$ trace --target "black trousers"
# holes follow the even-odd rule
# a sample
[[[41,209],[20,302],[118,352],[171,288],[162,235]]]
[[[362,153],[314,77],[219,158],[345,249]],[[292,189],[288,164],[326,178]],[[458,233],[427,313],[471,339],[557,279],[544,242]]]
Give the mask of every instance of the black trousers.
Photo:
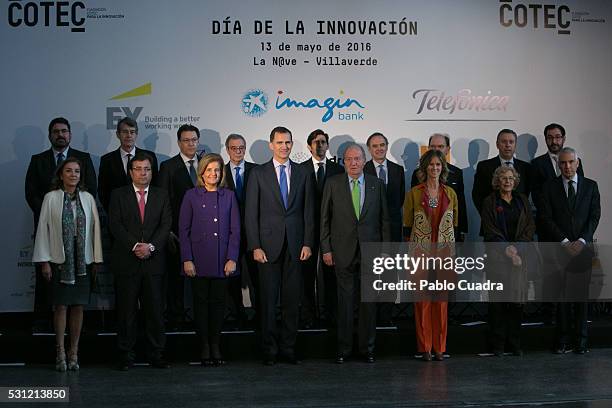
[[[490,344],[493,351],[503,351],[507,345],[513,351],[517,351],[521,349],[520,336],[520,332],[522,320],[523,304],[519,303],[499,302],[491,302],[488,306],[489,334]]]
[[[262,333],[262,347],[264,355],[272,358],[278,354],[287,355],[294,355],[299,319],[299,310],[301,287],[301,278],[302,264],[299,259],[292,258],[285,240],[281,254],[275,262],[268,262],[264,264],[258,264],[259,273],[260,303],[260,314]],[[279,334],[276,319],[276,306],[280,295],[281,321],[281,329]]]
[[[302,299],[300,311],[300,320],[304,323],[312,323],[319,318],[317,297],[316,296],[316,288],[318,264],[318,252],[313,249],[313,255],[303,264],[302,273]]]
[[[224,318],[226,296],[229,280],[224,278],[195,277],[190,279],[192,287],[195,326],[199,336],[201,347],[211,344],[219,345]]]
[[[166,287],[166,318],[170,325],[181,325],[184,321],[185,310],[184,305],[184,281],[185,279],[181,272],[182,272],[183,263],[181,261],[178,253],[168,253],[167,262]]]
[[[353,333],[355,304],[357,304],[358,312],[358,326],[359,352],[363,354],[370,352],[374,352],[376,332],[376,303],[369,303],[361,302],[360,291],[360,257],[356,256],[352,264],[345,268],[340,268],[336,267],[337,291],[338,300],[337,317],[337,343],[338,353],[346,355],[350,355],[353,348]]]
[[[587,326],[588,303],[584,302],[571,302],[569,303],[557,303],[556,328],[556,337],[558,345],[565,345],[572,344],[576,347],[587,348],[588,331]]]
[[[145,328],[149,358],[159,358],[165,346],[165,336],[162,313],[163,300],[162,291],[163,279],[162,275],[152,275],[145,270],[140,269],[127,273],[115,274],[117,315],[117,337],[119,351],[125,354],[131,354],[136,343],[138,331],[137,316],[139,302],[144,314]]]

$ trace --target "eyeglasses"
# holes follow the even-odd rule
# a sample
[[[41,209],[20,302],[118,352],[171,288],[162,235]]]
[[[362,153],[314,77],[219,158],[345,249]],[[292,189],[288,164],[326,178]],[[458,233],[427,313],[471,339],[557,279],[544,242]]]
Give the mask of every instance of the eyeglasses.
[[[133,129],[123,129],[119,131],[120,134],[125,135],[135,135],[137,134],[137,130]]]
[[[189,139],[181,139],[180,141],[181,143],[190,144],[197,144],[199,140],[198,138],[193,138]]]
[[[548,136],[547,135],[546,140],[552,141],[550,140],[559,141],[564,139],[564,136]]]
[[[246,150],[246,146],[233,146],[228,148],[233,152],[241,152]]]

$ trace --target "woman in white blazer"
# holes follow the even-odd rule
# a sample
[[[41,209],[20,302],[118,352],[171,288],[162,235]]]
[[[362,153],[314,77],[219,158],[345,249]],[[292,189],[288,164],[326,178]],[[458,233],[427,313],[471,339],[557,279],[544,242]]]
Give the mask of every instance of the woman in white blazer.
[[[52,300],[54,307],[54,324],[56,340],[56,371],[79,370],[78,357],[78,345],[83,319],[83,305],[89,303],[92,268],[92,264],[101,264],[103,260],[102,255],[100,224],[95,200],[93,196],[82,189],[81,178],[81,164],[78,159],[70,157],[58,165],[51,191],[45,195],[35,238],[33,261],[41,264],[43,277],[52,283]],[[69,328],[70,336],[70,348],[67,361],[64,343],[64,336],[69,306],[70,310]]]

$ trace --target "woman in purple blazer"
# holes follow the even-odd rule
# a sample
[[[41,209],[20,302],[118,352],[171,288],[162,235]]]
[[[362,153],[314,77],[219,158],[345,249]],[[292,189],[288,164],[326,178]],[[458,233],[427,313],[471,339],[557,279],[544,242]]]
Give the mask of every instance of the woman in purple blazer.
[[[219,366],[225,364],[220,352],[220,335],[223,324],[228,278],[237,274],[236,267],[240,244],[240,215],[238,203],[233,191],[220,187],[223,175],[223,159],[218,154],[208,154],[199,160],[197,187],[187,191],[182,202],[179,218],[179,236],[184,275],[191,278],[196,329],[201,340],[201,361],[203,365]]]

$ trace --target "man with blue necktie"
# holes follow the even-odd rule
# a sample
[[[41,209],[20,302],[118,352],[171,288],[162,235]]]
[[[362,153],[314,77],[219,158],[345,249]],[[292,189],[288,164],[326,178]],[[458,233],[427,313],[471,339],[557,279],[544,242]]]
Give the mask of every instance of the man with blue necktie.
[[[246,146],[246,142],[243,136],[238,134],[230,134],[225,141],[225,145],[229,160],[225,166],[224,173],[223,182],[227,188],[234,190],[239,204],[241,218],[241,231],[245,231],[245,199],[246,187],[251,170],[256,167],[256,164],[245,160]],[[242,289],[249,287],[249,295],[252,307],[256,309],[258,292],[257,283],[257,268],[251,255],[247,250],[247,245],[246,234],[241,234],[240,253],[237,268],[240,273],[238,277],[230,278],[229,287],[229,293],[235,305],[237,318],[239,326],[243,326],[246,322],[246,314],[242,297]]]
[[[297,335],[301,286],[302,263],[310,258],[314,241],[314,183],[308,170],[289,159],[293,144],[291,131],[284,127],[276,127],[271,131],[269,147],[273,154],[272,160],[252,170],[247,187],[245,221],[248,249],[252,251],[259,270],[260,316],[262,332],[262,343],[265,365],[274,365],[279,357],[292,364],[299,364],[295,351],[295,343]],[[282,328],[279,334],[276,325],[276,308],[279,292],[282,318]]]

